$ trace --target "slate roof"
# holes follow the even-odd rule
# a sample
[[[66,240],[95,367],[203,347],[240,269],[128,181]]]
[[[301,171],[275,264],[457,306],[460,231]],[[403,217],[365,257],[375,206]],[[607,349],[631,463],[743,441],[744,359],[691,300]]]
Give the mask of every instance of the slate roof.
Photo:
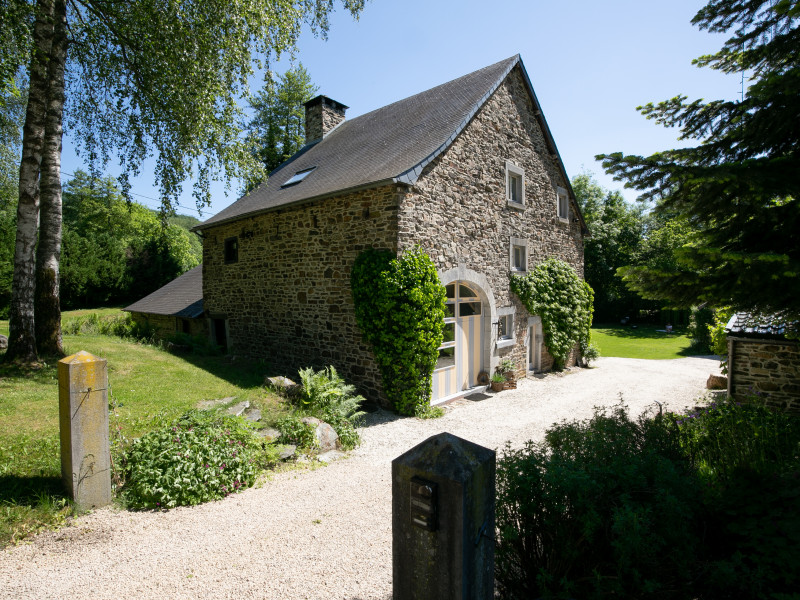
[[[202,283],[202,265],[199,265],[142,299],[123,309],[123,311],[189,318],[196,318],[202,316],[203,312]]]
[[[291,204],[322,198],[341,193],[393,183],[415,184],[423,168],[447,148],[499,86],[516,65],[520,67],[547,142],[573,198],[568,178],[520,56],[516,55],[482,69],[350,120],[345,120],[321,140],[307,145],[285,163],[272,172],[265,183],[195,228],[197,230]],[[296,173],[310,168],[314,168],[300,183],[282,188],[283,184]],[[580,215],[584,232],[586,227]]]
[[[726,326],[726,331],[729,335],[759,338],[782,338],[792,331],[797,329],[798,325],[797,321],[788,322],[784,319],[776,315],[762,316],[755,317],[749,313],[741,312],[733,315]]]

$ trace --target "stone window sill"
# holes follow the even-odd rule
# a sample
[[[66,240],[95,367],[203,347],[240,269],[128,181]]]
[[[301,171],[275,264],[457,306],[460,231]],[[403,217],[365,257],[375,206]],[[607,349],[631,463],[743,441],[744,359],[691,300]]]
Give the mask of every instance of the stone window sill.
[[[510,339],[501,339],[497,341],[497,348],[500,349],[510,347],[515,345],[516,344],[516,340],[512,338]]]
[[[507,205],[508,207],[518,211],[524,211],[526,207],[524,203],[516,202],[510,201],[512,200],[507,200]]]

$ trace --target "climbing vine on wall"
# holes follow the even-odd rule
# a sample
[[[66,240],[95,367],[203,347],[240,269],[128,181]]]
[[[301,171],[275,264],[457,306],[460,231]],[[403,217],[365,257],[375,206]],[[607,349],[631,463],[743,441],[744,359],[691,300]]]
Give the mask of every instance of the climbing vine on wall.
[[[366,340],[371,344],[381,374],[384,393],[399,413],[408,415],[423,414],[428,408],[431,396],[432,376],[438,357],[438,347],[442,341],[446,291],[439,281],[435,266],[428,255],[417,247],[395,258],[390,251],[368,249],[358,256],[352,269],[351,286],[357,322]]]
[[[541,316],[546,345],[555,362],[555,369],[562,369],[571,350],[578,342],[583,347],[588,347],[592,320],[594,292],[586,282],[580,279],[573,267],[560,260],[551,258],[541,263],[531,272],[524,276],[511,275],[510,284],[511,289],[520,299],[530,314]]]

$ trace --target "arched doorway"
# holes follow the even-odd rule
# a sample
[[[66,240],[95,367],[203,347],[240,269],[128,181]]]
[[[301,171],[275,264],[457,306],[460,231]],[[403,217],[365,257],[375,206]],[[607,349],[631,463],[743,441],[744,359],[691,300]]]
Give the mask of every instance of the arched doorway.
[[[477,286],[467,281],[456,280],[446,285],[447,297],[443,343],[439,349],[439,357],[433,375],[432,403],[438,402],[478,385],[478,375],[483,370],[486,362],[484,338],[485,323],[485,314],[488,309],[479,292]]]

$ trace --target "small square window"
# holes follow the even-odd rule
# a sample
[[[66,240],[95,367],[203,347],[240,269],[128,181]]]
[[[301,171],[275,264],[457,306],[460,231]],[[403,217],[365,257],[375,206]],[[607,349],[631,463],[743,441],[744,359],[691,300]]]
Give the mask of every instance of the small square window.
[[[226,264],[234,263],[238,262],[238,237],[231,237],[224,240],[224,260]]]
[[[514,208],[523,208],[525,203],[525,183],[524,170],[507,160],[505,163],[506,183],[506,194],[507,204]]]
[[[524,272],[527,271],[527,240],[515,238],[511,238],[510,251],[510,271]]]
[[[557,213],[559,220],[569,222],[569,197],[566,189],[559,187],[557,189]]]
[[[503,315],[499,317],[498,328],[498,340],[509,340],[513,338],[513,314],[509,314],[507,315]]]

